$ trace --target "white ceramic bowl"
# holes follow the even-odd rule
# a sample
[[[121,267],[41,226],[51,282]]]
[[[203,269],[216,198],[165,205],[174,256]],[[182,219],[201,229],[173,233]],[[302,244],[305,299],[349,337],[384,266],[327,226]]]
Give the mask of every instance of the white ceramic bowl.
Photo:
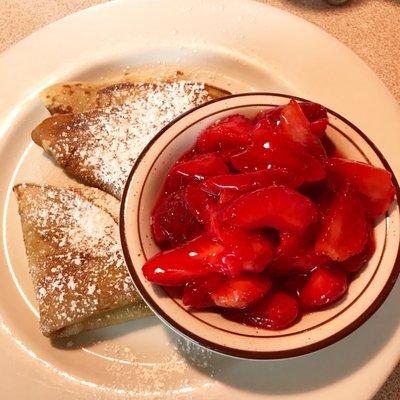
[[[262,330],[226,320],[219,313],[208,311],[194,311],[184,306],[181,301],[168,294],[163,288],[149,283],[144,277],[141,270],[144,263],[159,250],[152,238],[150,223],[151,212],[169,168],[180,155],[191,147],[202,129],[220,118],[235,113],[240,113],[252,117],[259,111],[266,108],[287,103],[290,97],[285,95],[264,93],[248,93],[235,95],[208,103],[183,114],[159,132],[143,151],[130,173],[123,195],[120,218],[120,229],[122,246],[127,265],[137,289],[149,306],[160,319],[177,332],[203,346],[223,354],[250,359],[268,359],[292,357],[320,349],[341,339],[363,324],[381,305],[393,287],[400,270],[399,243],[400,224],[398,203],[396,199],[387,215],[379,221],[375,229],[376,251],[366,267],[350,284],[348,294],[338,303],[324,310],[307,314],[296,325],[281,331]],[[391,170],[383,156],[369,139],[354,125],[333,111],[328,110],[330,123],[326,132],[340,151],[348,157]],[[395,181],[398,199],[399,188]]]

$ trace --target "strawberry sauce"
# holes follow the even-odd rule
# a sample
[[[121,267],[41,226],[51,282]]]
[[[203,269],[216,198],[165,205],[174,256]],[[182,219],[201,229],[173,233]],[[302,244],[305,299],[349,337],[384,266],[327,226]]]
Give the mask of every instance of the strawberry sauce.
[[[261,111],[252,119],[236,114],[217,121],[199,134],[195,145],[178,159],[169,171],[160,196],[153,210],[151,224],[154,239],[162,251],[143,265],[143,274],[150,282],[173,289],[181,297],[184,305],[197,309],[211,308],[228,318],[244,324],[266,329],[279,330],[284,329],[299,321],[305,312],[316,311],[336,303],[347,293],[348,287],[355,274],[360,273],[375,251],[373,229],[376,219],[387,211],[393,201],[395,190],[390,173],[383,169],[343,158],[325,133],[328,123],[327,110],[317,103],[291,101],[286,105]]]

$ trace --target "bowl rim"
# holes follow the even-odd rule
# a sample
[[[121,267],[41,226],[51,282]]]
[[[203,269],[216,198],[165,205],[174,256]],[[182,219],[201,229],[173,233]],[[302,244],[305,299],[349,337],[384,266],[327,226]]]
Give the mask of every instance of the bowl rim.
[[[312,100],[292,95],[272,92],[246,92],[231,95],[209,101],[184,112],[161,129],[148,143],[141,152],[133,165],[125,184],[121,200],[119,219],[119,231],[122,250],[129,273],[139,294],[159,319],[175,331],[201,346],[221,354],[239,358],[259,360],[290,358],[314,352],[333,344],[349,335],[362,325],[379,309],[390,293],[394,286],[400,273],[400,245],[398,246],[396,258],[393,265],[391,273],[382,289],[367,309],[353,321],[339,331],[326,338],[311,344],[288,350],[272,351],[262,351],[258,352],[239,349],[211,342],[201,337],[177,323],[172,317],[161,309],[157,303],[148,293],[139,280],[130,255],[129,247],[125,232],[126,228],[126,221],[125,214],[128,194],[131,183],[137,169],[145,155],[157,140],[178,121],[204,107],[214,103],[222,102],[226,99],[253,96],[271,96],[308,102]],[[350,121],[338,113],[324,106],[328,112],[353,129],[372,149],[385,167],[392,175],[392,180],[396,190],[396,200],[400,200],[400,188],[396,176],[385,157],[368,136]]]

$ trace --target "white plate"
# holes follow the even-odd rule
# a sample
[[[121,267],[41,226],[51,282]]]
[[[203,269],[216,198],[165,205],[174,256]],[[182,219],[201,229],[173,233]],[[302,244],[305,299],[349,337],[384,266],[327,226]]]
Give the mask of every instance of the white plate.
[[[84,335],[69,348],[54,348],[38,331],[36,307],[28,274],[15,200],[9,192],[12,184],[23,180],[52,183],[66,183],[68,178],[35,146],[30,145],[30,129],[46,115],[38,99],[39,91],[54,82],[76,79],[94,80],[120,72],[125,66],[142,67],[153,63],[155,70],[162,69],[164,63],[189,71],[194,78],[203,79],[234,91],[262,90],[292,93],[324,103],[353,122],[373,140],[399,176],[400,160],[397,153],[400,146],[400,114],[396,102],[372,71],[349,50],[313,25],[279,10],[255,2],[234,0],[209,1],[167,0],[110,2],[59,21],[32,35],[2,55],[0,59],[0,201],[2,232],[0,259],[0,369],[2,398],[85,399],[125,398],[262,399],[327,399],[348,398],[348,392],[353,400],[370,398],[383,383],[400,357],[400,287],[398,283],[381,309],[363,326],[344,340],[319,352],[299,358],[272,362],[245,362],[211,354],[183,342],[154,318],[105,329]]]

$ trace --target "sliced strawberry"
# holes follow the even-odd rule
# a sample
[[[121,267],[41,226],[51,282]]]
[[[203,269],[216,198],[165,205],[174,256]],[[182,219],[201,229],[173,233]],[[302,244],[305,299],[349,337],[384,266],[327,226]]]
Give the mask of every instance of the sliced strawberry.
[[[270,123],[275,126],[279,125],[281,111],[282,111],[283,106],[279,107],[275,107],[264,110],[259,112],[254,119],[254,123],[256,124],[260,122],[261,121],[267,121]]]
[[[249,172],[267,169],[273,167],[278,167],[287,169],[291,174],[295,174],[298,178],[298,186],[304,182],[309,182],[318,181],[324,179],[326,174],[324,165],[319,160],[308,153],[298,144],[280,135],[271,133],[268,129],[260,128],[255,130],[254,139],[254,143],[245,150],[232,156],[230,161],[234,168],[241,172]]]
[[[329,122],[327,118],[323,118],[316,120],[317,121],[310,122],[310,127],[311,133],[321,139],[324,135],[326,131]],[[325,151],[326,153],[326,148]]]
[[[256,233],[230,229],[223,227],[217,223],[213,222],[213,227],[208,231],[208,235],[219,242],[223,246],[223,250],[213,259],[213,263],[210,269],[214,272],[230,277],[237,277],[242,271],[257,272],[262,272],[273,259],[275,252],[274,244],[268,237],[261,233]]]
[[[329,183],[324,180],[319,182],[304,184],[299,190],[302,194],[309,198],[317,205],[320,210],[325,211],[331,202],[333,197],[334,197],[334,193],[331,191]]]
[[[326,108],[317,103],[309,102],[300,102],[299,105],[302,111],[310,123],[311,132],[319,137],[321,137],[325,132],[326,127],[328,123],[328,117]],[[257,123],[262,120],[266,120],[273,124],[274,126],[279,125],[281,112],[284,106],[275,107],[264,110],[258,113],[254,119],[254,123]]]
[[[327,266],[331,264],[332,260],[328,256],[316,254],[313,248],[305,249],[294,255],[278,257],[272,262],[268,269],[269,273],[275,276],[286,276],[294,272],[301,273],[305,274],[310,272],[317,267]]]
[[[165,286],[180,286],[199,278],[203,277],[210,273],[209,265],[212,264],[214,258],[223,251],[223,246],[203,235],[183,245],[174,249],[159,253],[145,263],[142,269],[145,278],[151,282]]]
[[[238,277],[233,278],[225,282],[210,295],[216,306],[227,308],[244,308],[258,300],[266,294],[273,284],[270,279],[266,277],[257,276],[250,274],[244,274]]]
[[[329,265],[333,262],[328,256],[316,254],[314,247],[315,239],[319,225],[312,225],[301,235],[298,235],[286,232],[280,232],[280,242],[277,248],[275,259],[269,268],[269,271],[279,276],[286,275],[291,272],[308,273],[316,267]]]
[[[189,306],[196,308],[204,308],[214,306],[214,303],[211,298],[211,293],[215,291],[225,280],[223,276],[216,274],[212,274],[193,282],[189,282],[184,288],[182,300],[184,305]]]
[[[278,330],[286,329],[294,323],[298,319],[299,313],[299,308],[298,303],[295,298],[283,291],[273,291],[264,298],[251,307],[240,312],[236,311],[227,313],[227,317],[248,325],[265,329]]]
[[[241,196],[243,193],[233,189],[223,189],[220,193],[218,203],[219,206],[221,207],[231,202]]]
[[[211,193],[219,194],[225,190],[233,190],[242,193],[273,185],[281,185],[290,186],[295,180],[295,176],[283,168],[271,167],[271,168],[259,171],[240,174],[233,174],[216,176],[206,180],[203,184]]]
[[[276,257],[270,265],[268,269],[269,273],[275,276],[286,276],[294,272],[301,273],[308,273],[318,266],[327,266],[332,262],[330,258],[324,255],[317,255],[313,247],[314,239],[314,229],[308,229],[304,234],[298,235],[286,232],[280,232],[280,241],[276,251]]]
[[[315,267],[327,266],[331,264],[332,262],[328,256],[317,254],[313,248],[310,248],[301,253],[300,253],[292,258],[292,269],[299,272],[306,273],[311,272]]]
[[[285,276],[294,270],[293,265],[293,259],[300,254],[304,253],[304,249],[307,244],[305,238],[305,234],[300,235],[287,232],[279,232],[279,244],[276,250],[276,255],[273,261],[268,270],[271,275],[276,276]]]
[[[326,268],[316,268],[311,274],[307,282],[300,292],[300,300],[304,307],[309,308],[321,307],[332,303],[340,299],[347,291],[347,277],[345,272],[338,269]]]
[[[326,156],[325,151],[318,137],[311,132],[310,123],[304,114],[298,103],[292,99],[287,105],[283,107],[280,117],[280,123],[281,133],[290,139],[299,144],[307,151],[319,159],[324,159]]]
[[[348,273],[354,273],[359,271],[362,267],[366,265],[366,264],[370,258],[370,254],[365,250],[358,254],[350,257],[344,261],[340,262],[337,262],[335,266],[343,270]]]
[[[284,278],[283,282],[282,283],[282,288],[285,290],[290,294],[298,298],[300,294],[300,292],[307,282],[309,278],[307,274],[297,273],[291,273],[291,274]]]
[[[371,165],[360,162],[339,158],[330,158],[328,164],[329,172],[335,177],[341,178],[350,182],[362,195],[368,212],[374,217],[376,217],[387,212],[393,200],[396,191],[392,181],[392,176],[390,172],[384,169],[378,168]]]
[[[260,233],[258,234],[249,234],[249,241],[251,252],[252,259],[250,259],[250,262],[245,263],[243,269],[246,271],[258,273],[264,271],[267,265],[271,262],[274,257],[275,252],[275,248],[273,242],[268,238],[264,235]]]
[[[288,257],[293,256],[297,254],[303,250],[308,243],[309,239],[306,234],[299,235],[288,232],[279,232],[279,244],[277,248],[277,257]]]
[[[151,225],[154,238],[157,244],[163,247],[166,246],[176,246],[199,235],[203,228],[201,225],[188,210],[184,198],[184,193],[182,190],[162,197],[156,206],[151,217]]]
[[[239,276],[243,270],[244,260],[238,256],[238,249],[234,250],[223,245],[224,250],[214,259],[210,269],[214,272],[223,275],[227,277],[233,278]]]
[[[217,202],[216,197],[209,193],[205,191],[203,186],[199,183],[193,182],[186,187],[184,196],[188,209],[199,222],[202,223],[209,221],[210,217],[210,213],[213,212],[215,206]]]
[[[291,187],[297,187],[299,182],[298,177],[294,174],[282,168],[271,167],[271,168],[264,170],[240,174],[222,175],[208,179],[203,183],[209,192],[219,195],[219,205],[223,205],[228,203],[239,197],[243,194],[257,189],[267,187],[273,185],[283,185]]]
[[[220,240],[220,238],[222,233],[226,228],[221,222],[219,216],[219,211],[215,211],[210,213],[209,218],[206,222],[205,226],[207,234],[212,238],[219,240]]]
[[[302,102],[298,103],[301,109],[308,120],[309,122],[313,122],[322,119],[327,119],[328,117],[326,108],[321,105],[317,103],[311,102],[305,101],[307,102]]]
[[[375,242],[373,234],[372,229],[371,230],[367,244],[364,250],[360,253],[356,255],[349,258],[342,262],[337,262],[336,265],[338,268],[343,270],[349,273],[356,273],[363,268],[375,252]]]
[[[265,144],[272,138],[276,136],[279,130],[270,120],[266,119],[261,119],[254,127],[251,136],[251,144],[262,148],[266,148],[269,146]]]
[[[316,253],[329,256],[333,261],[342,261],[363,251],[367,242],[369,227],[365,217],[365,213],[364,208],[357,194],[348,185],[343,190],[336,195],[324,216],[315,246]]]
[[[216,153],[211,153],[198,156],[188,161],[179,163],[174,166],[169,174],[172,175],[177,174],[189,179],[194,180],[201,181],[210,177],[218,175],[226,174],[230,171],[221,156]]]
[[[222,119],[209,127],[201,133],[195,145],[196,150],[204,153],[225,150],[244,148],[249,143],[250,135],[249,135],[253,127],[251,120],[243,116],[244,115],[235,114]]]
[[[225,229],[218,235],[226,250],[218,257],[226,264],[230,260],[230,265],[236,265],[239,273],[243,271],[254,272],[262,272],[273,259],[275,251],[272,241],[264,235],[260,233],[244,232],[245,231]],[[219,272],[225,272],[220,270]]]
[[[319,215],[316,206],[306,197],[292,189],[282,186],[271,186],[244,195],[234,201],[219,212],[220,220],[228,225],[233,225],[248,229],[252,229],[266,227],[271,227],[282,231],[286,231],[296,233],[302,233],[312,223],[318,220]]]

